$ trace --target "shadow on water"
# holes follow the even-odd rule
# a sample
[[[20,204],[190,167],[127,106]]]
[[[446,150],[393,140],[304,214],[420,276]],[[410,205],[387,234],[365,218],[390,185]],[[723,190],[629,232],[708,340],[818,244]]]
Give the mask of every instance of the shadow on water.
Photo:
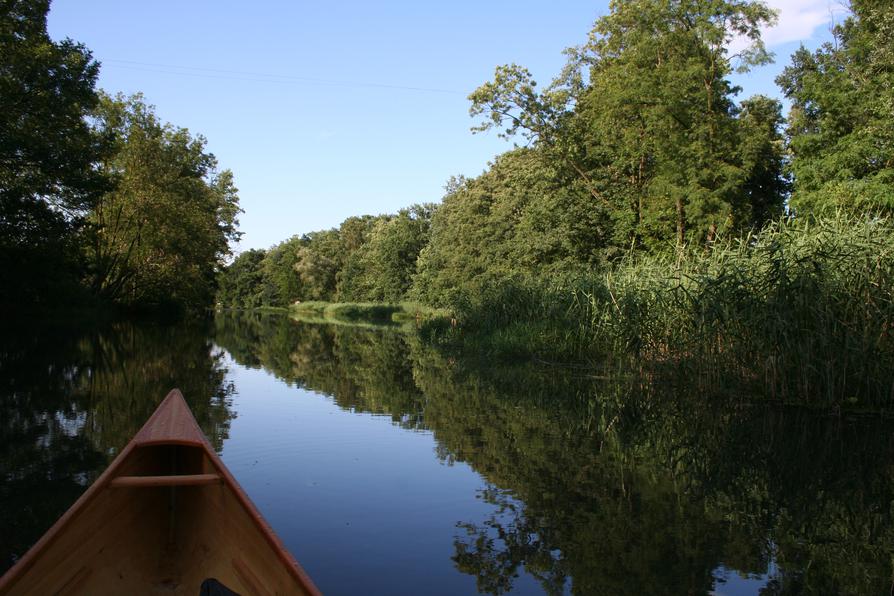
[[[222,352],[212,345],[208,325],[172,326],[118,322],[91,329],[74,323],[62,326],[23,321],[16,324],[5,323],[0,333],[0,450],[0,571],[7,569],[64,512],[128,442],[171,388],[181,388],[202,428],[218,451],[227,435],[231,413],[229,405],[232,387],[227,384]]]
[[[303,324],[275,316],[227,314],[216,318],[216,340],[239,364],[263,368],[289,384],[328,394],[344,409],[387,415],[401,428],[432,431],[444,463],[468,462],[488,483],[479,497],[493,507],[488,520],[456,520],[453,561],[457,570],[475,577],[480,592],[497,594],[511,592],[520,573],[534,576],[546,593],[607,594],[703,594],[724,591],[724,582],[750,577],[763,594],[866,594],[891,592],[894,546],[894,426],[889,420],[824,417],[801,409],[758,406],[684,386],[640,378],[598,379],[577,371],[521,366],[489,367],[443,355],[408,333]]]

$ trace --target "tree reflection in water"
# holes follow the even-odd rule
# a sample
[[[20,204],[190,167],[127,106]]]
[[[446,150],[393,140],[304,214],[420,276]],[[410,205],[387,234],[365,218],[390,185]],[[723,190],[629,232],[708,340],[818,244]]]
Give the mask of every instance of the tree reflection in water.
[[[230,315],[217,317],[216,340],[241,364],[263,367],[284,381],[331,395],[341,408],[389,415],[397,426],[434,433],[440,458],[469,463],[489,484],[480,497],[493,506],[492,516],[481,524],[457,519],[454,560],[457,569],[477,577],[479,591],[497,594],[510,591],[518,573],[532,574],[547,593],[610,594],[706,594],[715,589],[728,571],[763,579],[765,594],[887,593],[891,589],[894,554],[894,424],[879,417],[862,419],[826,417],[801,409],[754,404],[725,387],[723,395],[685,386],[679,375],[666,379],[616,375],[616,380],[590,378],[578,371],[524,365],[496,366],[445,356],[412,333],[296,323],[278,316]]]
[[[35,322],[5,323],[0,340],[0,479],[0,570],[5,570],[34,543],[106,467],[115,453],[124,447],[172,387],[181,388],[202,428],[216,449],[220,450],[229,429],[231,384],[226,384],[222,350],[214,348],[207,325],[171,326],[119,322],[89,329],[76,324],[52,325]]]

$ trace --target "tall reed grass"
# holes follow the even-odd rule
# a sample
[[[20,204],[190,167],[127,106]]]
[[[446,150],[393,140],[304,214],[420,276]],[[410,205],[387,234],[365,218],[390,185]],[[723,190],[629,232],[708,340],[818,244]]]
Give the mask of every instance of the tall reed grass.
[[[838,215],[818,221],[780,221],[744,238],[719,240],[709,247],[691,247],[669,254],[631,258],[603,274],[557,280],[516,278],[493,284],[456,306],[466,334],[485,349],[513,353],[530,352],[543,359],[612,362],[645,371],[672,370],[696,383],[717,387],[736,384],[774,399],[831,406],[875,407],[894,405],[894,222],[887,218]]]

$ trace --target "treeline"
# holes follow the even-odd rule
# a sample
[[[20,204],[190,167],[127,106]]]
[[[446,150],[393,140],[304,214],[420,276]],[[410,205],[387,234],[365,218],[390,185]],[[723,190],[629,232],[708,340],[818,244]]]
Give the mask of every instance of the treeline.
[[[596,21],[586,44],[568,50],[568,66],[543,90],[526,69],[515,64],[497,67],[494,78],[470,94],[471,114],[480,120],[473,130],[492,130],[524,144],[500,156],[477,179],[452,178],[440,205],[410,208],[394,216],[349,218],[337,229],[297,236],[268,250],[243,253],[223,275],[218,301],[226,306],[286,305],[297,300],[410,300],[452,308],[472,324],[473,304],[504,281],[520,277],[552,280],[601,276],[650,255],[695,255],[719,242],[733,242],[787,216],[805,222],[822,218],[888,214],[894,206],[894,15],[881,0],[854,0],[849,17],[834,29],[835,40],[812,53],[801,48],[777,81],[792,107],[786,122],[779,101],[762,95],[740,100],[730,75],[771,61],[760,37],[760,28],[772,24],[776,15],[761,2],[635,0],[612,3],[610,13]],[[734,54],[730,47],[733,37],[750,45]],[[517,296],[506,294],[503,305],[515,303]],[[790,235],[808,227],[786,227]]]
[[[41,309],[112,303],[131,309],[197,310],[211,305],[216,288],[216,277],[232,241],[237,239],[238,198],[231,171],[219,169],[215,157],[206,150],[206,139],[159,120],[141,96],[111,96],[96,89],[99,66],[86,47],[68,39],[58,43],[51,40],[45,29],[50,0],[13,0],[0,7],[0,305],[15,308],[31,305]]]
[[[396,302],[405,298],[410,291],[420,252],[429,242],[434,205],[413,205],[394,215],[350,217],[337,228],[294,237],[266,250],[251,250],[241,253],[220,277],[218,303],[229,307],[248,308],[263,306],[287,306],[297,301],[365,301]]]

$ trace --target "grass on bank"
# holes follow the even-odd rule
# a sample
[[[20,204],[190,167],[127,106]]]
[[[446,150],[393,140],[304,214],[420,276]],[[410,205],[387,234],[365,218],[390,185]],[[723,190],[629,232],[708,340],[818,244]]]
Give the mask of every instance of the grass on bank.
[[[447,310],[428,307],[417,303],[406,302],[390,304],[382,303],[334,303],[319,301],[308,301],[294,303],[289,308],[290,314],[297,319],[313,322],[335,322],[342,323],[405,326],[418,325],[437,319],[449,318],[450,314]]]

